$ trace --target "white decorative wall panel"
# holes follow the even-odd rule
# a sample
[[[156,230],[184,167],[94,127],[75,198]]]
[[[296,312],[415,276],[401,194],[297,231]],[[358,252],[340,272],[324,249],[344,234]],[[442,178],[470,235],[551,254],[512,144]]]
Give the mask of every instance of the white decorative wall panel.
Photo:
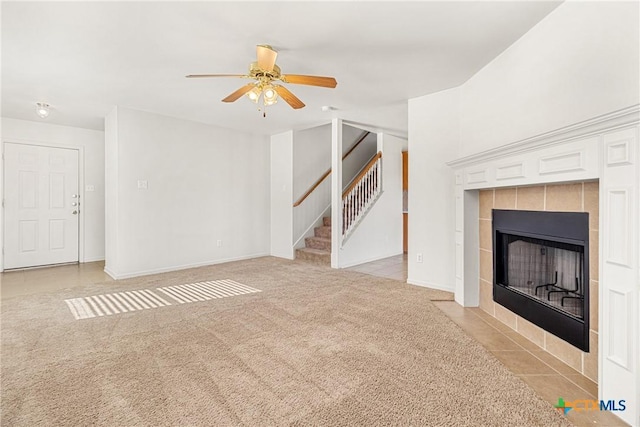
[[[610,360],[623,367],[629,370],[629,353],[633,339],[631,332],[630,324],[631,318],[629,318],[631,301],[629,293],[624,293],[612,290],[610,290],[608,299],[609,303],[609,315],[607,332],[608,340],[608,351],[606,357]]]
[[[640,318],[638,314],[640,301],[639,288],[640,279],[638,253],[640,241],[639,216],[640,171],[638,167],[638,153],[636,145],[638,140],[638,125],[607,132],[602,135],[601,184],[601,236],[600,290],[601,302],[601,335],[602,357],[599,365],[602,378],[600,389],[600,397],[616,394],[624,395],[631,403],[623,415],[625,420],[633,425],[640,425],[640,409],[637,402],[640,402]]]
[[[456,243],[456,276],[458,279],[462,279],[463,275],[463,245],[460,243]]]
[[[622,141],[618,141],[610,142],[606,144],[606,162],[607,166],[630,164],[632,155],[631,151],[633,146],[630,146],[630,140],[624,140]]]
[[[525,178],[525,172],[524,165],[523,161],[518,163],[502,166],[497,167],[496,172],[496,180],[502,180],[518,178]]]
[[[539,173],[544,174],[575,171],[580,170],[584,170],[584,152],[578,151],[549,157],[541,158],[539,161]]]
[[[623,265],[629,266],[630,252],[630,233],[629,202],[628,191],[625,189],[609,190],[607,193],[607,233],[605,233],[605,240],[606,254],[605,261]]]
[[[461,193],[456,195],[455,201],[456,205],[456,231],[462,232],[463,230],[463,216],[462,193],[461,195],[462,191],[460,188],[460,190],[456,190],[456,193]]]
[[[479,155],[465,163],[465,159],[450,163],[453,166],[460,165],[456,175],[462,174],[465,178],[462,184],[465,190],[473,189],[496,188],[512,186],[538,185],[547,183],[577,181],[597,179],[600,173],[599,154],[601,137],[591,135],[584,138],[575,139],[562,143],[558,141],[533,149],[528,147],[519,153],[510,153],[505,150],[507,154],[490,152],[484,157]]]
[[[469,172],[467,175],[467,184],[473,184],[482,183],[487,181],[486,174],[486,170],[480,170],[482,171]]]

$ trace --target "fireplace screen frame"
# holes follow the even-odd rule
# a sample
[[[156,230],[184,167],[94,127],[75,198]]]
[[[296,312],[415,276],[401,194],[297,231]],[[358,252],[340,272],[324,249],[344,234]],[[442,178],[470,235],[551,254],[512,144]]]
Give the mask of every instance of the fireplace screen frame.
[[[492,209],[493,273],[493,300],[506,308],[585,352],[589,352],[589,213],[577,212],[525,211]],[[507,261],[502,261],[506,255],[501,241],[502,235],[514,235],[583,248],[582,275],[583,281],[582,286],[583,294],[582,319],[515,289],[502,281],[506,275]]]

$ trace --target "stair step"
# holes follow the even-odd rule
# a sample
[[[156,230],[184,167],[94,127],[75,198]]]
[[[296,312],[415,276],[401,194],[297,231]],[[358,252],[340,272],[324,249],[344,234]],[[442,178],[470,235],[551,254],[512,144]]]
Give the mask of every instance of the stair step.
[[[327,251],[310,248],[302,248],[296,250],[296,259],[300,259],[320,264],[329,265],[331,264],[331,253]]]
[[[323,225],[326,226],[331,226],[331,217],[323,217]]]
[[[315,237],[320,237],[324,238],[331,239],[331,226],[321,226],[319,227],[315,227],[314,229],[314,233]]]
[[[331,239],[320,237],[306,237],[305,240],[305,246],[308,248],[318,249],[327,251],[331,252]]]

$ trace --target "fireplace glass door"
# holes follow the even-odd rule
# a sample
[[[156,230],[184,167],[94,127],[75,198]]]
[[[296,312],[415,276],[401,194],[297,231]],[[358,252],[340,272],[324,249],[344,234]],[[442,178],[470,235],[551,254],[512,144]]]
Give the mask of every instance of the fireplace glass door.
[[[493,298],[495,302],[584,351],[589,350],[589,234],[587,213],[500,210],[494,209],[492,219],[494,270]]]
[[[506,257],[505,277],[501,282],[515,291],[523,293],[530,297],[580,319],[584,319],[584,248],[580,246],[509,234],[500,235]]]

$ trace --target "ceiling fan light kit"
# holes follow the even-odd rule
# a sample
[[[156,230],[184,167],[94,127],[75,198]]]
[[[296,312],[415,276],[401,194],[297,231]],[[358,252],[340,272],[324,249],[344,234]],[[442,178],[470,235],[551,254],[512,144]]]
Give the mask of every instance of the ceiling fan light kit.
[[[273,83],[277,81],[290,84],[298,84],[330,88],[334,88],[338,85],[334,77],[286,74],[281,74],[281,69],[275,63],[278,54],[270,45],[257,45],[257,61],[250,63],[248,75],[215,74],[186,75],[187,78],[237,77],[256,80],[240,88],[222,100],[224,102],[234,102],[246,94],[251,101],[258,104],[262,97],[262,105],[267,106],[275,104],[281,98],[294,109],[304,108],[305,104],[284,86]],[[263,116],[267,116],[263,111]]]
[[[277,103],[278,98],[278,94],[273,86],[270,84],[256,83],[254,88],[247,92],[247,97],[253,102],[257,104],[262,96],[263,104],[265,106],[269,106]]]

